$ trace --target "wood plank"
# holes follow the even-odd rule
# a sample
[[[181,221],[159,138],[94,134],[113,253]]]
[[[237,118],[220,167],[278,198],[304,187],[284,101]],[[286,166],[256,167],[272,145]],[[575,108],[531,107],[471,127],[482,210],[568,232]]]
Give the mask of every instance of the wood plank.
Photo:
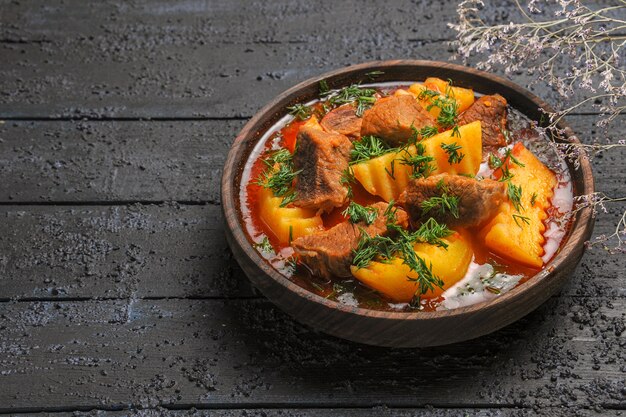
[[[194,408],[187,410],[172,410],[162,407],[121,411],[107,411],[100,409],[95,409],[88,412],[51,412],[10,414],[14,417],[31,415],[38,417],[86,417],[95,415],[103,417],[119,417],[123,416],[142,417],[157,417],[165,415],[177,417],[202,417],[206,416],[225,417],[332,417],[336,416],[353,417],[457,417],[461,416],[470,417],[524,417],[532,413],[533,416],[570,417],[574,415],[578,417],[597,417],[600,412],[606,417],[619,416],[623,415],[623,410],[602,409],[598,411],[581,407],[561,407],[523,408],[519,407],[509,408],[493,408],[487,409],[475,408],[459,408],[447,409],[430,407],[420,408],[391,408],[383,406],[378,406],[371,408],[295,408],[272,409],[268,408],[252,409],[209,409],[201,410]]]
[[[255,293],[233,256],[225,240],[220,207],[215,205],[193,205],[165,204],[161,205],[95,206],[0,206],[0,299],[134,298],[157,297],[253,297]],[[601,249],[595,249],[586,255],[563,291],[564,295],[599,297],[626,297],[626,257],[617,255],[611,256]],[[611,234],[621,212],[615,212],[599,217],[594,235]]]
[[[127,201],[165,201],[170,200],[219,203],[221,173],[229,147],[244,121],[226,121],[182,122],[7,122],[0,125],[0,176],[11,181],[0,181],[0,201],[15,202],[81,201],[104,202]]]
[[[35,4],[8,4],[11,10],[0,15],[5,41],[0,43],[0,53],[4,58],[0,64],[0,118],[117,117],[249,117],[277,94],[305,79],[347,65],[373,60],[410,58],[448,61],[453,50],[448,44],[451,34],[445,23],[456,19],[453,1],[413,4],[405,0],[381,13],[380,5],[376,1],[319,3],[300,0],[291,5],[219,1],[214,2],[190,1],[174,6],[161,1],[154,6],[150,1],[129,6],[122,2],[99,2],[87,6],[76,0],[53,7],[42,1]],[[513,1],[505,1],[491,13],[501,21],[507,21],[515,7]],[[530,89],[555,105],[561,101],[553,91],[538,83]],[[534,77],[519,73],[513,79],[523,86],[533,84]],[[579,111],[594,111],[594,106],[582,106]],[[372,28],[385,28],[376,35],[372,35]],[[576,91],[577,98],[582,97],[582,91]]]
[[[490,336],[450,346],[424,349],[387,349],[362,346],[322,335],[294,322],[265,301],[177,300],[0,303],[0,384],[0,407],[3,412],[61,407],[86,409],[137,406],[200,407],[370,407],[384,405],[391,407],[548,407],[624,407],[625,299],[598,300],[581,297],[553,299],[526,318]]]
[[[75,298],[90,297],[103,298],[180,297],[249,297],[254,295],[249,283],[238,266],[225,240],[223,229],[224,225],[219,206],[184,206],[173,203],[159,206],[63,207],[0,207],[0,298]]]
[[[231,143],[245,122],[241,120],[211,120],[207,121],[154,121],[76,122],[8,121],[0,125],[0,176],[12,179],[0,182],[0,202],[72,202],[76,201],[105,202],[130,201],[159,202],[169,200],[218,203],[222,168]],[[620,164],[626,157],[626,149],[611,150],[595,160],[594,169],[599,190],[618,196],[626,180],[626,175]],[[594,126],[595,116],[577,116],[571,118],[571,126],[584,142],[591,143],[601,137],[602,132]],[[626,115],[615,120],[609,138],[615,141],[626,136]]]

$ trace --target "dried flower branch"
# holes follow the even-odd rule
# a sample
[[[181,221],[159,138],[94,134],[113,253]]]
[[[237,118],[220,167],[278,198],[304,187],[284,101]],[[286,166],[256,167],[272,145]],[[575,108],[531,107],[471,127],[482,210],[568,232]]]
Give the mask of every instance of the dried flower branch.
[[[571,144],[554,141],[556,149],[565,157],[576,163],[582,158],[590,158],[599,153],[612,149],[626,147],[626,142],[622,139],[613,144],[608,137],[608,126],[615,118],[626,110],[626,67],[623,62],[626,46],[626,0],[615,0],[614,6],[600,7],[592,2],[586,5],[580,0],[530,0],[523,6],[516,0],[518,19],[505,24],[496,24],[488,20],[489,11],[483,0],[463,0],[458,7],[459,23],[448,25],[457,31],[457,40],[453,43],[457,48],[457,56],[467,62],[470,57],[477,57],[476,67],[489,71],[501,68],[508,74],[524,71],[535,78],[533,83],[544,82],[553,88],[564,100],[565,106],[548,115],[547,129],[550,137],[564,137],[565,133],[559,127],[559,123],[566,115],[574,113],[591,104],[600,111],[597,126],[604,129],[605,138],[592,144]],[[626,228],[626,210],[611,236],[598,236],[589,246],[599,245],[612,252],[623,252]],[[594,194],[579,202],[579,208],[592,206],[596,215],[598,206],[604,210],[604,204],[611,202],[625,202],[626,198],[610,198],[603,194]],[[612,239],[617,242],[615,248],[607,245]]]

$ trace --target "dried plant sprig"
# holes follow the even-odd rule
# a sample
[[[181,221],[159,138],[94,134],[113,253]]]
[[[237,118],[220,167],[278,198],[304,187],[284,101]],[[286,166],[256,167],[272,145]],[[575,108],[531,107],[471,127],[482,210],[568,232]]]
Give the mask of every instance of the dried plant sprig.
[[[620,253],[626,253],[626,210],[622,210],[621,216],[612,234],[602,234],[587,242],[586,243],[587,248],[592,248],[598,246],[613,254]],[[626,197],[611,197],[601,192],[597,192],[592,194],[575,197],[574,201],[575,205],[572,215],[585,208],[591,208],[594,216],[601,212],[608,213],[607,204],[616,203],[621,203],[626,202]]]
[[[530,0],[525,7],[515,0],[522,21],[505,24],[490,24],[485,17],[487,8],[483,0],[465,0],[458,5],[459,23],[448,25],[458,32],[455,44],[459,55],[464,61],[474,55],[482,56],[476,67],[490,71],[501,66],[508,74],[523,71],[533,74],[537,81],[544,80],[564,98],[572,98],[576,89],[585,89],[596,94],[558,112],[560,118],[585,104],[603,102],[598,108],[605,117],[598,123],[601,128],[626,109],[626,68],[622,62],[626,45],[626,20],[620,18],[626,11],[626,0],[618,0],[615,6],[594,9],[578,0],[558,0],[552,3],[552,13],[540,10],[539,0]]]

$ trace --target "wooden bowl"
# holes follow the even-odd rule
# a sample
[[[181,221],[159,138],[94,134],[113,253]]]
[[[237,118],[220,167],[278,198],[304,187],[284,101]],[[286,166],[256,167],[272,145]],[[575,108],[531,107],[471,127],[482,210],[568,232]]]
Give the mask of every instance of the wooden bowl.
[[[420,81],[430,76],[454,80],[455,84],[486,94],[498,93],[504,96],[512,107],[522,112],[532,120],[541,120],[540,108],[551,110],[547,104],[526,90],[506,79],[484,72],[461,66],[442,62],[411,60],[398,60],[366,63],[333,71],[303,82],[281,94],[269,103],[248,122],[237,137],[228,155],[222,178],[222,208],[227,223],[226,236],[238,262],[254,285],[273,302],[301,322],[334,336],[371,345],[401,347],[442,345],[478,337],[499,329],[517,320],[535,309],[561,288],[583,255],[585,241],[589,240],[594,225],[591,209],[583,209],[577,213],[569,233],[563,240],[560,251],[542,271],[512,290],[493,300],[448,311],[422,312],[387,312],[347,306],[321,297],[295,284],[272,268],[259,254],[245,233],[240,214],[240,185],[242,171],[251,151],[264,132],[285,115],[288,106],[318,98],[320,81],[325,79],[331,88],[338,88],[357,82],[369,82],[367,72],[382,71],[375,82],[396,81]],[[594,193],[594,186],[590,164],[587,159],[581,159],[579,170],[569,164],[575,196]],[[578,142],[571,129],[563,124],[568,142]]]

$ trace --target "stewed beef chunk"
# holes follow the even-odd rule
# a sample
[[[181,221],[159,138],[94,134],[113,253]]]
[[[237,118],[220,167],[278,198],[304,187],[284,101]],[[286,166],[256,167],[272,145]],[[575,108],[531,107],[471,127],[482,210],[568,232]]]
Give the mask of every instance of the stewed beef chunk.
[[[434,126],[435,122],[433,118],[418,102],[412,95],[399,95],[382,98],[378,100],[371,108],[364,113],[361,128],[361,136],[371,135],[378,136],[394,146],[404,144],[410,139],[413,134],[413,128],[418,129],[427,126]]]
[[[398,202],[408,213],[412,224],[417,224],[431,217],[435,218],[438,222],[443,223],[450,227],[460,226],[465,227],[477,226],[494,216],[499,206],[506,197],[506,187],[504,183],[488,179],[480,180],[457,175],[441,174],[428,177],[411,180],[404,192],[398,197]],[[450,200],[456,200],[455,204]]]
[[[483,156],[486,158],[489,152],[493,152],[498,148],[506,145],[506,139],[503,133],[506,129],[507,117],[507,103],[506,99],[498,94],[479,97],[466,111],[459,115],[458,120],[458,125],[464,125],[477,120],[481,121],[482,129]]]
[[[357,116],[355,107],[351,104],[347,104],[336,108],[327,113],[322,119],[320,123],[321,125],[326,131],[339,133],[345,135],[352,140],[356,140],[360,138],[360,133],[362,121],[362,118]]]
[[[345,136],[338,133],[326,132],[317,126],[303,125],[297,135],[297,143],[293,158],[294,167],[296,171],[300,171],[296,178],[295,189],[297,195],[294,204],[301,207],[313,209],[320,211],[328,211],[335,207],[341,206],[346,200],[347,194],[347,188],[341,181],[344,170],[348,169],[349,157],[352,146],[350,140]]]
[[[333,276],[342,277],[347,277],[351,275],[350,268],[353,258],[353,250],[357,248],[361,235],[361,228],[370,236],[383,235],[388,235],[387,224],[388,220],[384,213],[388,206],[387,203],[380,202],[372,205],[378,212],[377,218],[369,225],[363,222],[354,224],[347,220],[325,231],[295,239],[292,243],[295,252],[299,255],[300,261],[306,265],[315,276],[329,278]],[[398,207],[395,212],[396,223],[403,227],[407,228],[407,213]]]

